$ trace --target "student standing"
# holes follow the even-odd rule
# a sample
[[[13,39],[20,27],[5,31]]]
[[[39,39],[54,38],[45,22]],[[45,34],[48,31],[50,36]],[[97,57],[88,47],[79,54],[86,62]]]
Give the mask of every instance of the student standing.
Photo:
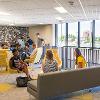
[[[39,47],[43,46],[44,39],[40,38],[40,33],[36,33],[37,39],[37,47]]]

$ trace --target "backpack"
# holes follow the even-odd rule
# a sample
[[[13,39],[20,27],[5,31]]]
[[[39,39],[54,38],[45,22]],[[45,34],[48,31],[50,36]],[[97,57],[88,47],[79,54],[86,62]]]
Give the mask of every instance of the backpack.
[[[26,77],[20,77],[22,76],[16,78],[17,86],[18,87],[27,87],[28,78]]]

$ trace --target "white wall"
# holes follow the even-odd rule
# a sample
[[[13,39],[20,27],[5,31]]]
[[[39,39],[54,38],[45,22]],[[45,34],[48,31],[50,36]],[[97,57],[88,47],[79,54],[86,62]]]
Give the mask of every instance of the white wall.
[[[53,45],[54,41],[53,43],[54,39],[54,34],[53,36],[54,32],[54,25],[50,24],[51,25],[41,25],[33,26],[29,27],[29,35],[32,40],[36,42],[36,33],[40,33],[41,38],[43,38],[45,40],[46,44],[50,43],[48,44]]]

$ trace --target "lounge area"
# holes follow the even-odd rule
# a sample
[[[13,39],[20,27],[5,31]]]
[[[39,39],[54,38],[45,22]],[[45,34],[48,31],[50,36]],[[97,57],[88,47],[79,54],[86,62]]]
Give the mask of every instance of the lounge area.
[[[0,0],[0,100],[100,100],[100,77],[99,79],[100,73],[100,0]]]
[[[39,73],[38,78],[39,79],[28,82],[27,89],[27,90],[31,95],[36,97],[39,100],[44,100],[48,99],[47,100],[55,96],[55,97],[58,96],[70,93],[77,91],[83,90],[84,92],[84,89],[90,89],[89,91],[91,92],[93,87],[95,87],[100,86],[100,78],[98,77],[100,73],[100,67],[94,67],[92,68],[91,68],[75,70],[64,71],[52,73],[40,74]]]
[[[47,78],[49,82],[49,84],[48,83],[47,80],[44,79],[45,82],[45,84],[42,83],[42,84],[39,85],[44,85],[44,86],[41,86],[41,89],[43,89],[41,92],[42,94],[47,95],[48,94],[48,95],[55,95],[55,94],[53,94],[54,93],[60,94],[61,95],[50,97],[49,100],[99,100],[100,97],[100,87],[99,87],[100,81],[99,81],[99,76],[98,79],[95,79],[95,76],[98,76],[100,73],[98,73],[96,72],[97,73],[92,75],[93,76],[93,79],[95,79],[95,80],[94,80],[93,81],[91,80],[92,79],[91,77],[91,75],[90,75],[91,73],[87,73],[87,74],[85,74],[85,75],[83,73],[86,73],[84,72],[82,73],[80,76],[78,76],[78,74],[76,76],[74,75],[74,77],[70,77],[70,78],[68,76],[70,75],[70,76],[73,76],[73,75],[70,75],[70,72],[72,72],[72,71],[63,71],[63,72],[57,72],[54,74],[61,73],[64,74],[65,72],[67,74],[69,73],[69,75],[65,77],[62,78],[62,76],[57,78],[56,78],[56,80],[55,80],[55,77],[53,77],[54,78],[54,81],[51,79],[52,81],[50,81],[48,77],[50,76],[50,74],[48,74],[49,76],[47,77]],[[19,100],[39,100],[39,99],[37,99],[38,95],[36,95],[32,92],[33,91],[27,90],[27,87],[22,87],[20,88],[20,87],[16,87],[16,80],[15,80],[15,77],[17,77],[21,75],[21,76],[24,76],[24,74],[22,73],[20,74],[17,73],[17,74],[13,74],[14,75],[10,74],[9,76],[8,74],[4,74],[2,73],[2,74],[0,74],[0,98],[1,100],[8,100],[8,98],[11,99],[13,98],[13,100],[17,100],[18,98]],[[32,86],[30,85],[31,84],[36,86],[37,83],[36,83],[36,80],[30,81],[28,84],[29,86]],[[38,73],[40,71],[40,68],[37,68],[35,69],[35,74],[40,74]],[[57,80],[58,78],[61,78],[61,80],[65,81],[63,85],[62,81],[60,81],[60,79],[59,80]],[[65,91],[59,91],[59,92],[57,92],[58,90],[60,90],[61,88],[63,88],[63,90],[65,90]],[[79,77],[83,78],[83,79],[82,78],[80,82],[78,81]],[[52,88],[49,87],[49,85],[52,85]],[[43,92],[45,90],[47,94],[44,94],[45,92]],[[54,81],[55,81],[55,85],[52,85],[52,84],[54,84]],[[86,78],[87,74],[88,74],[88,77]],[[59,81],[59,85],[58,82],[56,82],[56,81]],[[53,88],[56,92],[53,91]],[[80,87],[80,83],[82,83]],[[51,93],[50,94],[48,94],[51,91]],[[94,71],[91,72],[94,73]],[[79,91],[76,91],[76,90],[79,90]],[[75,92],[72,92],[72,91],[75,91]],[[49,92],[48,89],[50,90]],[[44,77],[44,75],[42,77]],[[77,79],[76,77],[78,77]],[[89,81],[88,79],[90,79]],[[57,86],[56,84],[58,84]],[[59,86],[61,86],[60,88]],[[57,89],[56,91],[55,89]],[[27,91],[29,91],[28,93]],[[40,100],[42,100],[41,98]],[[82,69],[79,69],[82,70]],[[91,83],[91,86],[90,86]],[[34,87],[37,88],[37,87]],[[64,94],[61,94],[64,93]],[[43,96],[43,95],[40,95]],[[65,78],[65,80],[64,79]],[[73,78],[73,80],[72,79]],[[87,79],[87,78],[89,78]],[[90,81],[92,81],[90,82]],[[35,83],[33,84],[33,83]],[[86,83],[84,84],[84,83]],[[56,87],[55,86],[56,85]],[[83,86],[83,85],[85,85]],[[71,86],[73,86],[71,87]],[[82,88],[81,87],[82,86]],[[95,86],[97,86],[95,87]],[[72,87],[74,87],[72,88]],[[90,88],[90,87],[92,87]],[[44,88],[46,88],[44,89]],[[66,91],[66,93],[65,92]],[[97,69],[98,69],[98,68]],[[96,70],[97,71],[97,70]],[[67,73],[66,72],[67,72]],[[74,73],[75,74],[75,73]],[[40,75],[41,75],[41,74]],[[84,75],[84,76],[83,75]],[[43,80],[42,80],[43,81]],[[66,80],[66,81],[65,80]],[[77,81],[76,80],[77,80]],[[87,80],[87,81],[86,80]],[[73,81],[73,82],[72,81]],[[89,84],[88,84],[89,83]],[[98,87],[97,87],[98,86]],[[29,87],[28,88],[29,88]],[[55,88],[55,89],[54,88]],[[83,90],[82,90],[83,89]],[[53,91],[53,92],[52,91]],[[32,92],[32,93],[31,93]],[[51,93],[52,93],[52,94]],[[45,96],[44,97],[45,97]],[[44,100],[44,99],[43,99]]]

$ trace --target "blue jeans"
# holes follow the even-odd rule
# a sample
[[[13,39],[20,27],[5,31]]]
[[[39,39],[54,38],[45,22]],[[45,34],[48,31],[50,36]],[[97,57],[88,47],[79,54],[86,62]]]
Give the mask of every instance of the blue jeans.
[[[29,45],[29,52],[32,53],[33,49],[32,45]]]

